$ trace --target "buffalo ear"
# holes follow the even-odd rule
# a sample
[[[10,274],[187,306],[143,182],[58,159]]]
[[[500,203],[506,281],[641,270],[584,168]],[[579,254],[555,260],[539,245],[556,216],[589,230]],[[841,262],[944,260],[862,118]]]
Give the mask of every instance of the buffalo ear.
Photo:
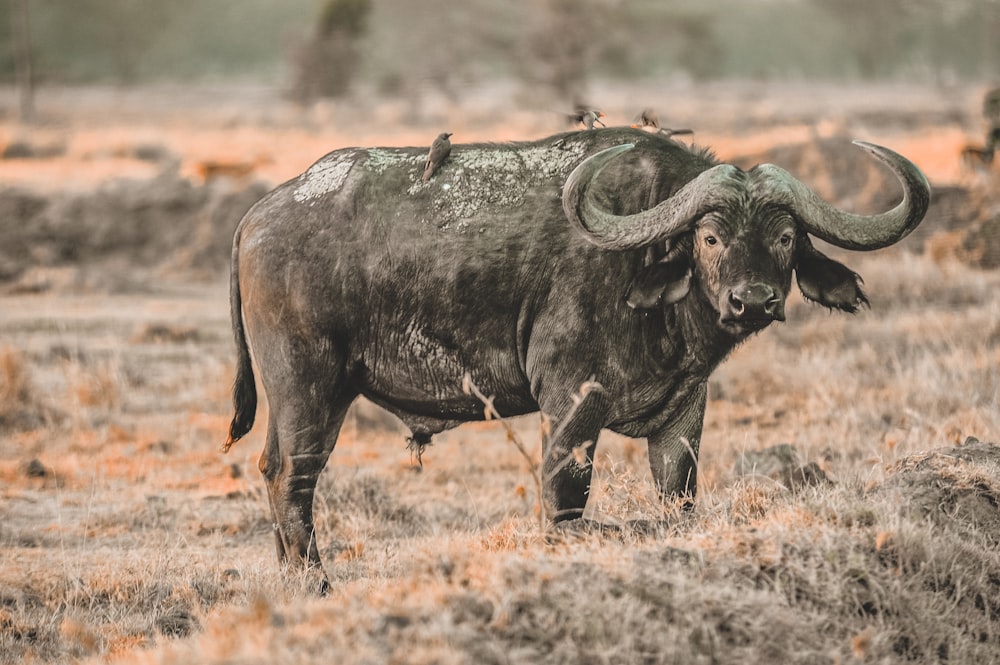
[[[829,308],[854,313],[862,306],[867,306],[869,302],[861,287],[863,280],[859,275],[840,263],[829,258],[814,248],[807,240],[804,245],[800,246],[796,268],[796,275],[799,288],[805,298]]]
[[[690,289],[691,269],[687,257],[679,257],[668,260],[662,260],[641,269],[635,277],[629,289],[626,301],[632,309],[650,309],[658,306],[677,303],[687,295]]]

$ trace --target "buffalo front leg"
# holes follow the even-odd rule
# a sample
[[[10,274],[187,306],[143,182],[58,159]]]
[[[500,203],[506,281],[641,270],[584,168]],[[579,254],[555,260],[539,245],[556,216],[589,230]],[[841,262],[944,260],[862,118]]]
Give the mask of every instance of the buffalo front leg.
[[[593,455],[606,412],[606,401],[602,389],[595,383],[588,390],[586,385],[569,405],[563,407],[564,414],[560,419],[551,418],[543,439],[543,498],[549,522],[553,524],[582,518],[589,494],[591,484]]]
[[[313,501],[318,478],[332,452],[350,402],[333,408],[305,409],[298,405],[291,407],[285,406],[272,410],[268,426],[267,442],[259,461],[259,467],[265,479],[272,513],[278,560],[290,571],[304,571],[310,579],[307,583],[323,594],[328,590],[329,584],[323,568],[316,540],[313,516]]]
[[[707,384],[701,383],[690,395],[688,400],[674,419],[648,439],[648,449],[651,472],[662,499],[666,502],[681,500],[684,508],[692,509],[697,488],[697,473],[698,455],[707,398]]]

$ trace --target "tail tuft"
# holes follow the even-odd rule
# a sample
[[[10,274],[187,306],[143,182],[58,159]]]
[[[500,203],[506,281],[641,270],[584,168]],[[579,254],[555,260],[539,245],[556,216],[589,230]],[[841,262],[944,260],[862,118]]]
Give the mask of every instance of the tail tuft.
[[[257,402],[257,396],[252,375],[245,377],[242,364],[233,391],[233,401],[235,414],[230,424],[228,438],[222,448],[223,452],[228,452],[233,445],[250,431],[254,424]]]

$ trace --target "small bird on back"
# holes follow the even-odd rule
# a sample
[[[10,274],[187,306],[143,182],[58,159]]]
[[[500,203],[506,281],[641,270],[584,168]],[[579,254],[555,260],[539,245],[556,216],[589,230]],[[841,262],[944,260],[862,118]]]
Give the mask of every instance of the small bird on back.
[[[422,177],[422,181],[427,182],[434,174],[441,165],[449,156],[451,149],[450,137],[454,133],[446,132],[441,132],[433,142],[429,150]]]
[[[583,124],[587,130],[593,130],[595,123],[599,124],[603,127],[607,126],[599,119],[607,116],[602,111],[584,106],[578,105],[573,113],[566,115],[571,124]]]
[[[639,115],[635,117],[632,126],[634,128],[640,128],[645,130],[648,128],[651,130],[659,130],[660,126],[658,116],[654,109],[647,107],[641,111]]]
[[[649,132],[661,134],[667,138],[677,135],[689,135],[695,133],[690,129],[673,129],[661,127],[657,113],[651,108],[645,108],[641,112],[635,119],[631,127],[641,129]]]

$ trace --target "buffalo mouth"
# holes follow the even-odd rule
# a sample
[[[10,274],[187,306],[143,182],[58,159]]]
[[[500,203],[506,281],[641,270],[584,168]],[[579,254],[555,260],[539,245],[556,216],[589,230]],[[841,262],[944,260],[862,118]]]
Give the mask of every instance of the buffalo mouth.
[[[748,335],[756,333],[762,330],[777,319],[769,317],[746,317],[738,319],[726,318],[720,318],[719,323],[720,327],[726,331],[736,336]]]

